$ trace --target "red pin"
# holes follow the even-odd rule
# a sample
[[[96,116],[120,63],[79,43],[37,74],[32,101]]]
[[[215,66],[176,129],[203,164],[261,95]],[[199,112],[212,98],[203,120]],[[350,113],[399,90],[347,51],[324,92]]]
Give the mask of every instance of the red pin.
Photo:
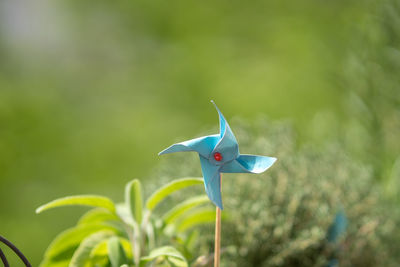
[[[219,152],[215,152],[217,153],[214,153],[214,159],[217,161],[221,161],[222,160],[222,156]]]

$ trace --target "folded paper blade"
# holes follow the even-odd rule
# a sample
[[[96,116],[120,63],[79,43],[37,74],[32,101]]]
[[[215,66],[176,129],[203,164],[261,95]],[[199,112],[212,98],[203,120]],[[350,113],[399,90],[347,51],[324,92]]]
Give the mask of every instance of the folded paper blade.
[[[226,126],[227,124],[229,128],[229,125],[228,125],[226,120],[222,113],[217,106],[213,100],[211,100],[212,105],[213,104],[217,111],[219,115],[220,132],[220,137],[222,138],[226,130]]]
[[[234,160],[230,162],[225,164],[221,167],[220,172],[225,173],[251,173],[247,169],[236,160]]]
[[[215,147],[219,140],[219,135],[209,135],[211,136],[207,136],[194,139],[182,142],[172,145],[166,149],[160,152],[158,155],[168,154],[169,153],[182,152],[193,151],[198,152],[201,156],[206,157],[208,158],[212,151],[214,147]]]
[[[219,172],[220,167],[212,164],[205,158],[201,156],[200,155],[200,159],[202,171],[204,179],[205,189],[208,196],[211,201],[217,206],[221,209],[223,209],[222,199],[221,195],[221,191],[220,170]]]
[[[217,111],[218,111],[220,124],[220,136],[221,138],[218,143],[215,147],[213,151],[213,153],[218,152],[224,155],[225,155],[224,161],[228,161],[232,160],[235,158],[239,155],[239,150],[237,141],[228,123],[216,105],[213,101],[211,101],[214,105]]]
[[[252,173],[261,173],[265,171],[274,164],[277,159],[273,157],[262,156],[254,155],[240,155],[236,160],[239,164],[243,166],[243,168]]]
[[[276,158],[268,157],[264,156],[248,155],[240,155],[237,159],[222,166],[220,171],[226,173],[261,173],[268,169],[276,160]]]

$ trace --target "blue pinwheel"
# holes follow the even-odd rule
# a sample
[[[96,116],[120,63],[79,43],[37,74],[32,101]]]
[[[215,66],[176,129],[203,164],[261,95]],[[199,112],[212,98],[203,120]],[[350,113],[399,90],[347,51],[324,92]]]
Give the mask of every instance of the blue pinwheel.
[[[223,209],[221,194],[221,188],[220,173],[261,173],[268,169],[276,160],[276,158],[264,156],[250,155],[240,154],[237,141],[229,125],[223,115],[213,101],[212,102],[219,113],[220,133],[218,134],[201,137],[172,145],[159,153],[159,155],[177,152],[195,151],[199,154],[206,192],[210,200],[221,209]]]

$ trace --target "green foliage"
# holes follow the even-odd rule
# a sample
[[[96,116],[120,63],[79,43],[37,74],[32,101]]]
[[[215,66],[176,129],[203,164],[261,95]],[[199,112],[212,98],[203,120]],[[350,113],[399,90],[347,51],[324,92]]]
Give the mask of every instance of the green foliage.
[[[369,162],[374,166],[376,178],[386,183],[388,196],[396,198],[399,203],[400,181],[400,144],[398,136],[400,131],[400,49],[400,0],[384,0],[382,1],[372,1],[371,6],[372,12],[366,16],[363,23],[359,25],[344,69],[344,88],[347,94],[345,100],[348,116],[346,126],[347,131],[346,140],[346,145],[357,157]]]
[[[51,263],[62,261],[66,260],[72,256],[74,251],[78,248],[81,242],[87,237],[91,235],[100,231],[108,231],[112,232],[116,234],[120,233],[118,229],[108,224],[97,222],[93,222],[95,223],[83,225],[79,225],[73,228],[67,230],[58,235],[55,239],[49,246],[45,254],[45,261]],[[47,266],[46,264],[43,266]]]
[[[54,208],[64,206],[75,206],[79,205],[83,206],[100,207],[107,209],[112,212],[116,211],[115,210],[115,207],[112,201],[106,197],[90,195],[83,195],[79,196],[74,196],[61,198],[50,202],[46,204],[39,207],[36,211],[36,213],[40,213],[43,211]]]
[[[185,187],[198,184],[203,184],[203,179],[201,178],[188,178],[186,179],[176,180],[164,186],[158,190],[152,195],[149,198],[146,203],[146,205],[147,209],[152,210],[166,197],[170,194]]]
[[[110,231],[99,231],[85,238],[80,244],[78,248],[74,253],[70,262],[69,266],[79,267],[77,266],[86,266],[86,264],[90,263],[90,257],[92,250],[103,241],[109,239],[109,240],[113,240],[113,235],[114,233]],[[110,261],[112,261],[111,258],[110,256]]]
[[[139,225],[142,221],[142,217],[143,203],[142,198],[141,185],[139,181],[138,180],[134,180],[132,181],[126,185],[125,192],[125,202],[129,209],[131,213],[131,215]]]
[[[151,264],[159,266],[177,266],[186,267],[191,259],[184,256],[191,255],[190,252],[193,235],[189,231],[193,226],[213,221],[214,216],[202,216],[210,214],[211,210],[203,206],[209,202],[204,195],[196,196],[172,207],[162,216],[157,216],[154,212],[157,205],[161,203],[174,192],[202,183],[202,179],[196,178],[186,178],[175,180],[158,190],[147,199],[145,207],[143,204],[141,184],[137,179],[128,183],[125,188],[125,202],[116,205],[109,199],[104,197],[91,195],[77,196],[61,198],[50,202],[38,208],[37,213],[54,208],[73,205],[77,206],[81,205],[93,207],[83,215],[76,226],[59,234],[47,249],[41,267],[60,266],[78,267],[93,266],[104,266],[119,267],[123,265],[142,267]],[[164,245],[172,243],[176,239],[181,240],[179,248]]]
[[[349,158],[338,144],[325,145],[321,150],[308,145],[297,150],[293,134],[283,125],[277,129],[267,130],[260,135],[254,134],[247,128],[243,132],[250,132],[248,147],[249,151],[259,150],[278,156],[278,163],[267,173],[253,177],[246,175],[225,176],[225,180],[234,179],[235,186],[224,186],[226,208],[232,211],[232,223],[224,228],[225,246],[233,246],[233,251],[227,254],[224,266],[324,266],[329,261],[335,258],[339,260],[340,266],[396,266],[399,258],[394,248],[400,249],[399,233],[395,227],[399,220],[398,212],[382,200],[371,169]],[[338,243],[340,253],[336,255],[337,249],[332,248],[327,237],[329,229],[338,211],[343,208],[348,218],[349,224],[346,234]]]
[[[187,262],[185,258],[173,247],[167,246],[165,246],[152,250],[147,257],[142,257],[141,261],[140,262],[140,266],[145,266],[145,264],[154,260],[160,257],[163,257],[170,260],[174,265],[172,266],[183,267],[188,267]]]
[[[201,196],[197,197],[194,197],[187,200],[176,206],[165,214],[163,217],[166,223],[170,223],[174,221],[178,218],[188,210],[194,207],[203,203],[207,203],[210,199],[206,196]]]
[[[271,123],[261,118],[256,124],[251,125],[235,120],[231,121],[241,147],[241,152],[275,156],[279,159],[273,167],[261,175],[241,174],[223,174],[222,179],[224,210],[223,214],[229,211],[229,216],[222,228],[222,266],[232,267],[239,266],[257,267],[282,266],[325,266],[329,262],[339,261],[339,266],[396,266],[400,259],[397,252],[400,248],[400,234],[396,227],[400,221],[398,209],[385,202],[380,196],[380,190],[374,178],[372,168],[350,158],[338,143],[327,144],[321,148],[308,145],[300,146],[296,140],[294,132],[286,123]],[[176,155],[174,159],[168,160],[168,165],[162,167],[160,172],[165,174],[178,173],[195,174],[199,168],[197,158],[184,155]],[[204,230],[199,237],[204,247],[212,248],[213,236]],[[210,265],[210,250],[202,250],[203,257],[199,258],[195,266]],[[341,223],[334,242],[329,238],[333,223]],[[178,168],[173,162],[179,162],[179,166],[187,166]]]
[[[107,246],[108,250],[108,256],[112,267],[119,267],[125,264],[129,263],[129,262],[125,254],[124,249],[121,244],[119,238],[114,236],[108,240]]]

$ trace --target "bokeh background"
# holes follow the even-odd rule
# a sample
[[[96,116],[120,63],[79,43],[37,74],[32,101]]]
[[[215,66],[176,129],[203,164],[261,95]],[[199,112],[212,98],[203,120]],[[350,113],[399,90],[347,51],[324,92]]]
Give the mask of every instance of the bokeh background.
[[[140,178],[145,184],[157,180],[152,170],[164,160],[156,156],[159,151],[176,141],[188,139],[213,129],[218,121],[211,99],[215,101],[228,119],[237,117],[251,122],[262,114],[273,121],[286,120],[295,128],[299,143],[319,147],[328,142],[338,143],[351,158],[370,166],[383,198],[390,203],[398,203],[400,168],[400,0],[369,1],[316,0],[296,1],[158,1],[98,1],[2,0],[0,7],[0,233],[14,242],[37,267],[46,247],[58,232],[72,225],[80,213],[75,208],[35,215],[34,209],[52,199],[66,195],[88,193],[102,194],[122,200],[121,188],[131,178]]]

